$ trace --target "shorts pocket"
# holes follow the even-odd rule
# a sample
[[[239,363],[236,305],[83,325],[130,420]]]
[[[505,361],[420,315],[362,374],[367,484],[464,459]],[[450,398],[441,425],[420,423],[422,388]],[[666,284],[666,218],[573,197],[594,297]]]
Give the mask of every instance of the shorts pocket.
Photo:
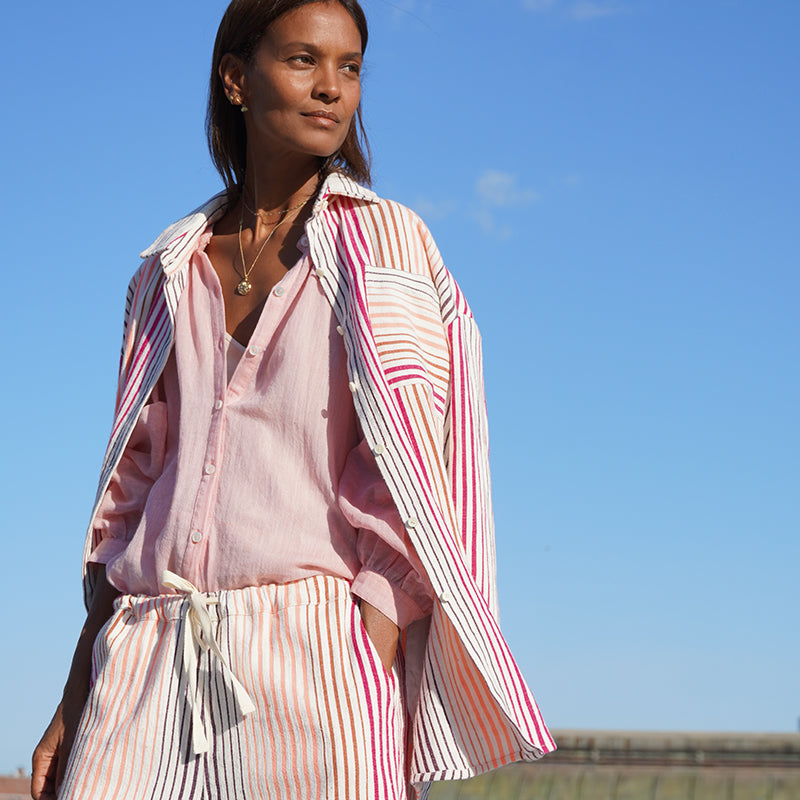
[[[354,644],[359,648],[366,659],[367,665],[369,665],[373,671],[384,676],[389,681],[394,682],[396,678],[394,666],[389,672],[385,667],[379,655],[378,650],[366,629],[359,606],[353,601],[354,624],[352,626],[355,640]]]

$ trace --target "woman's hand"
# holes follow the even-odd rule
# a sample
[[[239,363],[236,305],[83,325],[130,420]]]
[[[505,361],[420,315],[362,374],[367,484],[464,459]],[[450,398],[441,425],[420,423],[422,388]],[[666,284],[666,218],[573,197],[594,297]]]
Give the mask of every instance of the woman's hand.
[[[67,760],[73,743],[88,691],[88,682],[85,691],[81,696],[72,695],[68,700],[65,689],[65,699],[59,704],[49,725],[33,753],[32,766],[31,793],[34,800],[56,800],[57,792],[63,779]]]
[[[393,621],[372,605],[361,598],[360,603],[360,610],[364,627],[377,652],[386,671],[391,672],[394,661],[399,634],[399,629]]]
[[[60,703],[52,719],[33,754],[32,763],[31,795],[34,800],[56,800],[56,787],[58,778],[59,758],[62,748],[61,746],[64,738],[64,727],[62,713],[62,706]]]

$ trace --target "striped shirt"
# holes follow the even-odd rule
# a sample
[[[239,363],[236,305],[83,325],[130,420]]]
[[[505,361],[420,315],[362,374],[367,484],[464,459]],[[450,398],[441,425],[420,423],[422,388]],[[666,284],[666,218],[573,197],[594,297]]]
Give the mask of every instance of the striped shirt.
[[[480,336],[469,306],[443,261],[427,228],[408,208],[383,199],[336,172],[325,181],[306,226],[310,257],[322,287],[344,332],[349,383],[360,424],[435,593],[433,615],[409,626],[403,637],[410,730],[409,778],[425,793],[429,781],[466,778],[517,760],[533,761],[556,747],[502,634],[497,621],[496,573]],[[222,193],[167,229],[142,255],[144,261],[132,279],[127,296],[116,413],[85,545],[85,561],[95,547],[93,517],[136,421],[168,358],[173,341],[175,310],[186,283],[189,259],[206,226],[224,214],[226,199]],[[84,569],[87,602],[92,592],[91,572]]]
[[[101,540],[90,561],[106,565],[106,579],[123,593],[156,596],[165,591],[160,577],[166,568],[205,592],[295,581],[317,574],[347,579],[355,593],[402,627],[430,613],[430,594],[407,535],[373,455],[361,438],[347,374],[345,349],[333,312],[315,277],[306,252],[272,289],[230,380],[225,380],[225,306],[217,272],[203,249],[213,236],[210,230],[201,237],[189,263],[188,278],[175,317],[174,343],[165,367],[138,420],[95,517],[96,538]]]

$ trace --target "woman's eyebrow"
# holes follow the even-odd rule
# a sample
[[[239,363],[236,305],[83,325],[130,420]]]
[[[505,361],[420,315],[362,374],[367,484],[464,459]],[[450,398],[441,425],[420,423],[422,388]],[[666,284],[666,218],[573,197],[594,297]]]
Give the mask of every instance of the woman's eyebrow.
[[[301,48],[313,52],[319,52],[321,48],[317,45],[307,42],[298,41],[287,43],[281,46],[281,49],[294,48]],[[341,57],[347,59],[363,58],[363,54],[362,51],[353,51],[351,52],[341,54]]]

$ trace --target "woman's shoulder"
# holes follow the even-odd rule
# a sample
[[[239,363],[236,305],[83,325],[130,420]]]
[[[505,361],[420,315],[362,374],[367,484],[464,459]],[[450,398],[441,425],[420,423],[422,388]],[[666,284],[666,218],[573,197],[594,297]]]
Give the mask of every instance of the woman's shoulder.
[[[383,223],[382,231],[387,235],[392,235],[396,228],[421,230],[429,235],[426,225],[416,212],[400,202],[380,195],[372,189],[362,185],[343,173],[338,172],[330,174],[324,184],[320,196],[323,203],[327,200],[338,200],[357,212],[367,220],[374,219]]]
[[[426,224],[413,209],[396,200],[381,196],[372,190],[346,179],[337,183],[335,188],[340,189],[327,198],[347,211],[357,225],[357,231],[363,238],[371,242],[372,249],[384,253],[392,252],[400,256],[397,266],[409,263],[404,256],[411,250],[433,257],[438,255],[433,237]]]
[[[226,192],[222,191],[216,194],[199,206],[173,223],[163,230],[150,246],[140,253],[140,258],[147,259],[169,251],[185,241],[203,232],[210,221],[222,213],[228,202]]]
[[[371,190],[360,187],[362,192],[357,198],[352,192],[348,196],[352,199],[345,204],[357,214],[359,232],[368,245],[364,248],[358,247],[359,255],[366,254],[370,264],[362,265],[374,274],[379,270],[385,277],[387,268],[411,275],[414,280],[423,279],[432,285],[442,307],[442,319],[447,323],[455,317],[472,318],[472,312],[453,275],[446,266],[429,228],[417,212],[400,202],[380,196]]]
[[[142,284],[158,283],[164,275],[175,272],[191,253],[198,239],[206,230],[210,222],[222,215],[228,203],[227,194],[223,191],[215,195],[164,229],[152,243],[139,254],[142,260],[131,278],[128,291],[132,292]]]

